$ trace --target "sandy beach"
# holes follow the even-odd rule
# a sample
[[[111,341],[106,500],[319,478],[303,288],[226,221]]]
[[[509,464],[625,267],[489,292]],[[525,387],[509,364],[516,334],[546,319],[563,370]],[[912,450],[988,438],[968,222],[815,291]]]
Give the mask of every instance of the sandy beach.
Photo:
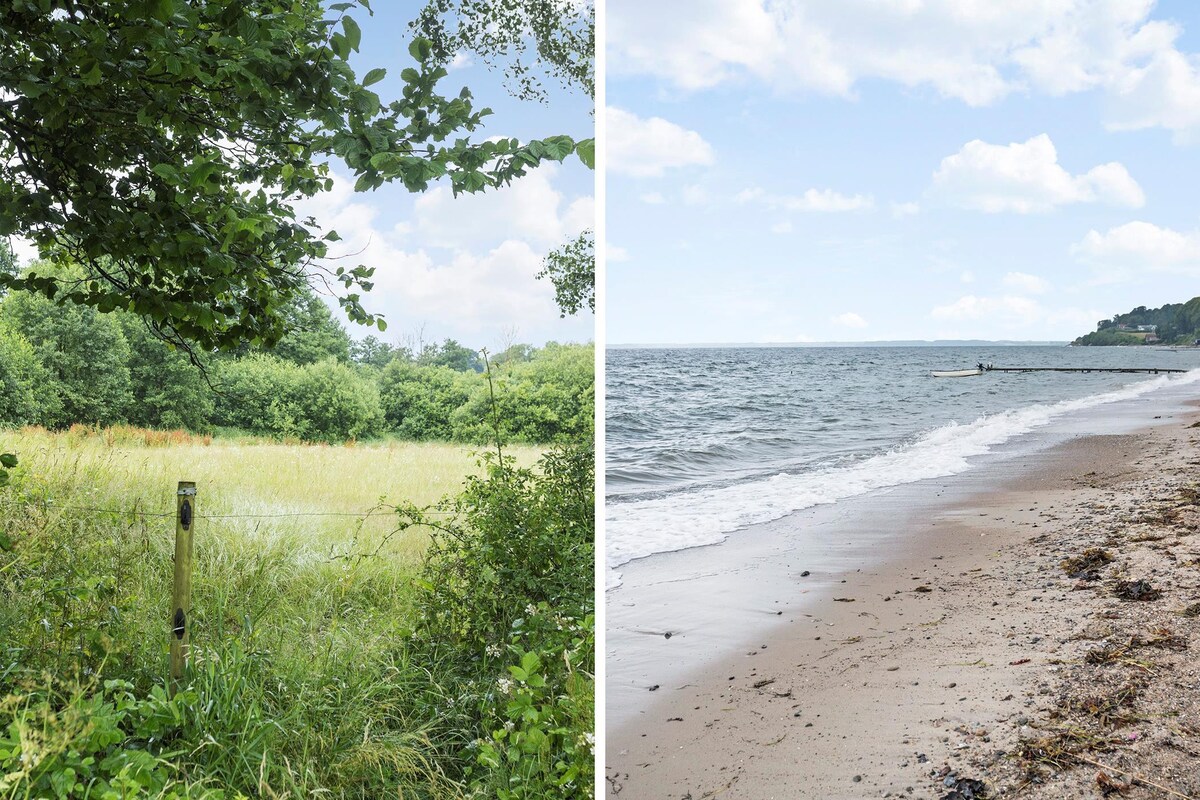
[[[1004,480],[970,492],[970,481],[918,503],[880,503],[855,519],[850,543],[817,571],[804,569],[805,557],[768,535],[739,544],[764,548],[750,562],[764,579],[742,577],[735,610],[776,618],[769,623],[705,639],[702,631],[673,629],[669,616],[655,614],[652,582],[631,569],[630,581],[643,581],[646,606],[634,614],[610,609],[610,621],[635,620],[613,635],[653,637],[657,647],[679,647],[678,661],[695,668],[666,668],[657,682],[645,664],[615,664],[637,678],[610,687],[606,777],[609,798],[700,798],[1031,797],[1200,797],[1200,679],[1189,650],[1200,645],[1200,500],[1195,483],[1200,457],[1200,413],[1165,413],[1142,431],[1098,436],[1072,435],[1054,447],[1008,464]],[[697,552],[695,569],[717,556]],[[1088,554],[1092,563],[1062,564]]]

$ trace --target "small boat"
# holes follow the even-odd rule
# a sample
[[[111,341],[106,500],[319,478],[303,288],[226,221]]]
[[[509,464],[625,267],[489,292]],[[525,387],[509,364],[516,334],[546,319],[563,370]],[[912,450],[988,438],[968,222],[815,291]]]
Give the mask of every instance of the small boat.
[[[930,373],[932,377],[964,377],[981,375],[983,370],[977,369],[949,370],[934,370]]]

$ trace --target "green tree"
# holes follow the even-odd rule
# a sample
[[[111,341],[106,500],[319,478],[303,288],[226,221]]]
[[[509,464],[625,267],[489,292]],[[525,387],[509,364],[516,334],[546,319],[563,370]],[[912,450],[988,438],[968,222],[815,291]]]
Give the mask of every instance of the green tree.
[[[594,237],[592,231],[585,231],[575,239],[549,253],[543,261],[543,269],[536,277],[550,279],[555,288],[557,304],[563,317],[576,314],[586,305],[594,314],[595,308],[595,270]]]
[[[381,368],[387,365],[391,360],[399,355],[399,349],[373,336],[369,335],[360,340],[352,342],[350,346],[350,359],[357,363]]]
[[[8,241],[4,240],[0,240],[0,299],[6,294],[5,279],[14,279],[18,276],[20,271],[14,251]]]
[[[328,306],[311,289],[304,292],[285,314],[285,325],[287,332],[271,352],[280,357],[298,364],[308,364],[331,358],[344,362],[349,360],[351,340],[344,327],[334,317]]]
[[[420,365],[394,359],[383,370],[379,378],[381,400],[388,428],[405,438],[419,440],[433,439],[448,441],[452,438],[451,415],[469,399],[471,385],[479,379],[472,374],[457,372],[445,366]]]
[[[193,364],[187,355],[156,337],[142,319],[127,313],[117,315],[130,350],[128,365],[133,402],[127,412],[127,421],[133,424],[153,428],[183,428],[194,431],[208,428],[214,407],[214,396],[200,367]]]
[[[413,30],[430,41],[439,63],[446,64],[460,51],[476,54],[491,68],[505,61],[503,69],[511,94],[522,99],[547,100],[547,94],[542,81],[543,74],[556,79],[564,86],[579,89],[594,97],[595,16],[593,3],[574,0],[511,0],[501,3],[490,0],[429,0],[412,25]],[[529,61],[530,49],[536,55]]]
[[[419,363],[432,366],[445,366],[459,372],[481,372],[484,368],[478,352],[459,344],[455,339],[446,338],[440,346],[426,346],[419,359]]]
[[[373,436],[381,431],[384,419],[377,386],[348,365],[329,359],[312,364],[300,365],[266,354],[252,354],[244,358],[219,362],[217,373],[220,391],[214,416],[217,425],[236,428],[260,435],[297,438],[309,441],[339,442],[351,438]]]
[[[450,417],[455,440],[477,443],[484,443],[494,438],[497,421],[504,439],[544,444],[554,442],[591,441],[594,430],[594,349],[592,345],[562,345],[550,342],[527,362],[515,362],[496,369],[492,388],[484,380],[476,384],[468,402],[461,405]],[[495,396],[496,413],[494,418],[492,406],[493,392]]]
[[[0,304],[0,326],[20,333],[33,347],[39,359],[50,375],[59,403],[56,413],[48,413],[46,423],[53,427],[64,427],[73,423],[110,424],[123,421],[131,402],[129,359],[130,351],[118,319],[89,307],[58,303],[43,296],[25,292],[12,292]]]
[[[230,347],[246,342],[273,345],[287,330],[282,312],[319,271],[333,276],[345,290],[339,301],[351,320],[369,324],[379,321],[362,306],[360,292],[371,288],[369,266],[326,268],[323,261],[337,236],[296,217],[292,203],[330,189],[329,161],[336,157],[353,173],[359,191],[397,180],[411,191],[424,191],[435,180],[447,179],[456,194],[504,185],[545,160],[562,160],[578,149],[571,137],[553,136],[524,143],[500,136],[471,142],[489,111],[475,108],[468,90],[446,97],[437,86],[446,75],[429,40],[414,40],[401,98],[387,104],[369,88],[385,76],[378,68],[357,79],[348,61],[360,42],[361,28],[349,12],[357,7],[369,12],[368,0],[324,4],[309,0],[281,4],[275,0],[146,0],[133,4],[109,0],[11,0],[0,17],[0,236],[19,233],[33,239],[44,258],[84,265],[81,279],[36,270],[17,277],[0,274],[0,283],[105,312],[125,308],[150,320],[156,334],[183,346]],[[590,139],[578,147],[582,159],[592,164]]]
[[[50,374],[41,363],[33,346],[20,334],[0,325],[0,425],[24,425],[43,424],[58,417],[61,410],[61,402],[52,384]]]

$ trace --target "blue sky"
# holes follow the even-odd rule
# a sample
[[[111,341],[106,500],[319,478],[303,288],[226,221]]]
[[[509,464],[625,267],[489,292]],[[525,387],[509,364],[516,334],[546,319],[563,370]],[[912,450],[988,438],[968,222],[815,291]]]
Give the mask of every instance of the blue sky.
[[[1200,57],[1200,8],[1188,3],[1138,0],[1015,0],[1005,3],[947,0],[696,0],[685,17],[667,0],[609,0],[608,7],[607,339],[611,343],[780,342],[963,338],[1067,340],[1094,328],[1096,321],[1136,306],[1181,302],[1200,292]]]
[[[545,167],[499,191],[453,199],[447,184],[416,196],[400,186],[388,186],[371,193],[355,194],[345,168],[335,163],[335,191],[297,205],[301,217],[312,214],[325,229],[336,229],[343,238],[331,255],[362,253],[337,263],[362,263],[376,267],[374,290],[363,299],[367,309],[384,314],[388,326],[385,333],[347,322],[347,328],[355,339],[374,334],[392,343],[437,342],[450,336],[466,346],[496,349],[514,342],[592,341],[595,319],[587,313],[561,320],[550,282],[534,278],[546,253],[593,224],[593,174],[572,155],[565,164]],[[469,58],[458,58],[442,84],[445,94],[455,96],[463,85],[471,88],[477,107],[490,106],[495,112],[478,138],[512,135],[524,140],[558,134],[584,138],[594,135],[591,98],[551,86],[549,104],[517,101],[504,90],[502,71],[493,72]],[[372,87],[386,103],[402,92],[401,70],[414,64],[406,49],[411,39],[408,24],[425,2],[376,2],[373,17],[359,9],[351,12],[363,30],[361,51],[350,59],[360,77],[376,66],[388,69],[388,77]],[[32,248],[14,241],[19,257],[32,257]]]
[[[350,193],[352,182],[341,181],[332,195],[313,204],[313,211],[341,234],[348,253],[364,248],[362,262],[376,266],[376,286],[365,305],[386,315],[389,327],[383,337],[394,342],[455,338],[467,346],[497,348],[514,341],[540,345],[548,341],[591,341],[595,319],[587,313],[561,320],[549,281],[535,279],[545,253],[594,224],[593,173],[572,156],[563,164],[543,167],[503,191],[453,198],[447,185],[434,187],[422,195],[412,195],[399,186],[388,186],[369,194]],[[471,88],[477,106],[488,106],[495,112],[480,137],[511,136],[526,140],[560,133],[582,138],[594,136],[591,98],[547,84],[552,93],[547,104],[515,100],[504,89],[502,70],[492,71],[470,57],[458,59],[441,86],[451,96],[463,86]],[[407,50],[411,38],[407,26],[424,2],[374,2],[374,16],[356,14],[363,31],[361,52],[351,60],[360,76],[376,66],[388,68],[388,77],[372,88],[386,101],[401,93],[400,71],[413,64]],[[359,337],[375,331],[349,325],[352,335]]]

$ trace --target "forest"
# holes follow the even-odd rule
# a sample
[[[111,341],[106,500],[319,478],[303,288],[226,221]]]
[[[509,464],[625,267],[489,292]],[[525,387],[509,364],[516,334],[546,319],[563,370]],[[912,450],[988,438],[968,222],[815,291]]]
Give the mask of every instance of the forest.
[[[415,441],[482,442],[497,433],[486,419],[493,396],[503,419],[501,434],[508,441],[545,444],[573,437],[591,438],[593,390],[593,346],[550,343],[541,348],[515,343],[485,360],[480,352],[449,339],[436,343],[391,344],[371,335],[355,342],[311,288],[285,311],[288,333],[272,348],[244,346],[234,351],[186,352],[158,339],[140,317],[121,311],[103,314],[84,306],[60,306],[46,297],[17,291],[0,300],[0,426],[39,426],[57,430],[76,425],[109,426],[122,424],[154,429],[176,429],[327,443],[388,437]],[[34,265],[29,271],[51,271],[50,265]]]
[[[1086,346],[1139,345],[1151,343],[1181,345],[1193,345],[1200,335],[1200,296],[1183,303],[1166,304],[1158,308],[1137,307],[1128,312],[1098,322],[1097,330],[1076,339],[1072,344]],[[1139,336],[1128,330],[1151,325],[1155,326],[1155,341],[1147,342],[1144,335]]]

